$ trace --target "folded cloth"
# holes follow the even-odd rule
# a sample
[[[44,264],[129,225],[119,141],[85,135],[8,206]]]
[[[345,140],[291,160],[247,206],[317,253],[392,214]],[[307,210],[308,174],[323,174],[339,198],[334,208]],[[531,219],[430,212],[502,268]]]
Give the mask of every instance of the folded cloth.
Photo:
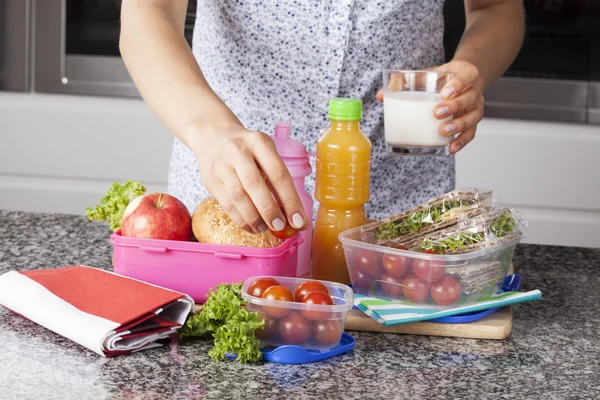
[[[187,295],[166,289],[96,268],[85,266],[70,266],[56,269],[32,271],[11,271],[0,276],[0,304],[20,315],[105,357],[129,354],[133,352],[162,346],[161,341],[167,338],[181,327],[194,306],[193,300]]]
[[[528,292],[505,292],[482,298],[472,304],[446,309],[431,308],[415,306],[406,302],[398,301],[392,301],[363,295],[355,293],[354,298],[354,305],[376,321],[385,326],[391,326],[406,323],[431,320],[454,315],[457,315],[486,310],[493,308],[503,307],[508,305],[533,301],[541,299],[542,295],[539,290],[533,290]]]

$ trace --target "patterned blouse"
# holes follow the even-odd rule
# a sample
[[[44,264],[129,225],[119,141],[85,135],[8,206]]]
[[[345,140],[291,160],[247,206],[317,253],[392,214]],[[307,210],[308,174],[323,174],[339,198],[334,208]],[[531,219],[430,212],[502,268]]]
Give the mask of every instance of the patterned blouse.
[[[306,145],[309,151],[315,151],[316,140],[328,126],[328,103],[331,98],[340,97],[360,98],[363,102],[363,117],[361,128],[373,144],[372,155],[370,200],[366,207],[367,216],[376,220],[398,212],[454,189],[454,158],[393,156],[386,152],[383,130],[383,105],[376,100],[376,94],[382,86],[382,69],[420,69],[442,64],[444,60],[443,39],[443,0],[200,0],[198,4],[193,43],[193,52],[209,84],[226,105],[233,111],[247,128],[271,134],[278,120],[292,123],[292,135]],[[209,194],[202,184],[194,154],[176,138],[169,167],[169,192],[182,200],[191,211]],[[313,194],[315,163],[312,159],[313,173],[307,178],[306,189]]]

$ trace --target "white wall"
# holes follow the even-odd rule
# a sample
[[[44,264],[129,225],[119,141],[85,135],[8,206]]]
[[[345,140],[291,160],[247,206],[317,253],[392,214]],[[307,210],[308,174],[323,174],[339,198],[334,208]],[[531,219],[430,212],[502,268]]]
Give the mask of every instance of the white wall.
[[[86,206],[96,205],[112,183],[129,179],[142,181],[151,190],[166,190],[169,159],[173,137],[141,100],[98,97],[12,93],[0,92],[0,209],[83,214]]]
[[[524,242],[576,246],[600,247],[600,126],[576,124],[550,123],[494,119],[485,119],[479,124],[476,139],[457,155],[457,186],[487,187],[495,191],[502,206],[514,207],[524,213],[529,220],[530,232]]]
[[[86,206],[94,206],[113,182],[130,179],[144,182],[150,190],[166,190],[169,159],[173,136],[156,118],[141,100],[82,96],[0,93],[0,209],[83,214]],[[525,242],[562,245],[600,247],[600,126],[486,119],[479,125],[477,137],[457,157],[457,185],[490,188],[497,193],[502,206],[512,206],[523,212],[529,219],[531,229]]]

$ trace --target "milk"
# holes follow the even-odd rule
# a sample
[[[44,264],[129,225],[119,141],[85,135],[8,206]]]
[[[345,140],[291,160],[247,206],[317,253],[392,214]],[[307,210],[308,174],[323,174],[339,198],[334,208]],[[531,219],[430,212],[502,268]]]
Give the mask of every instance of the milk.
[[[442,101],[440,94],[434,93],[411,91],[400,91],[384,94],[384,118],[385,142],[393,147],[443,147],[449,144],[451,137],[443,136],[440,132],[440,126],[444,121],[451,120],[451,115],[443,120],[435,119],[434,114],[434,106]]]

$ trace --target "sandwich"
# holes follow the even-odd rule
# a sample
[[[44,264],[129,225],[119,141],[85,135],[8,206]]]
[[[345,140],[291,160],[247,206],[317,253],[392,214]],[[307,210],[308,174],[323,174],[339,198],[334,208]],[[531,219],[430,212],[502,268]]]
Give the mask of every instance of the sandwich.
[[[451,228],[437,231],[415,240],[405,243],[411,251],[423,252],[428,251],[443,255],[462,254],[485,249],[495,249],[504,244],[513,244],[519,241],[524,237],[527,226],[527,221],[523,215],[511,208],[504,208],[491,211],[469,220],[464,221]],[[509,267],[513,249],[509,245],[505,251],[493,252],[468,260],[466,265],[453,263],[445,268],[445,274],[454,277],[460,284],[463,293],[468,295],[479,293],[487,288],[497,288],[501,286]]]
[[[452,276],[460,283],[462,292],[467,295],[472,294],[479,293],[486,288],[491,287],[500,286],[504,280],[507,270],[507,266],[503,263],[499,261],[483,261],[465,266],[449,267],[445,268],[446,275]]]
[[[496,200],[492,191],[476,189],[457,189],[404,212],[366,225],[361,229],[361,235],[363,240],[374,244],[393,247],[400,245],[407,247],[405,243],[415,240],[433,232],[455,225],[459,222],[478,216],[495,208]]]
[[[462,221],[452,228],[436,231],[416,239],[403,243],[406,247],[414,251],[432,251],[438,254],[446,255],[453,254],[461,254],[475,251],[485,248],[494,247],[506,242],[511,242],[522,239],[528,222],[523,215],[511,208],[504,208],[485,213],[471,219]]]

